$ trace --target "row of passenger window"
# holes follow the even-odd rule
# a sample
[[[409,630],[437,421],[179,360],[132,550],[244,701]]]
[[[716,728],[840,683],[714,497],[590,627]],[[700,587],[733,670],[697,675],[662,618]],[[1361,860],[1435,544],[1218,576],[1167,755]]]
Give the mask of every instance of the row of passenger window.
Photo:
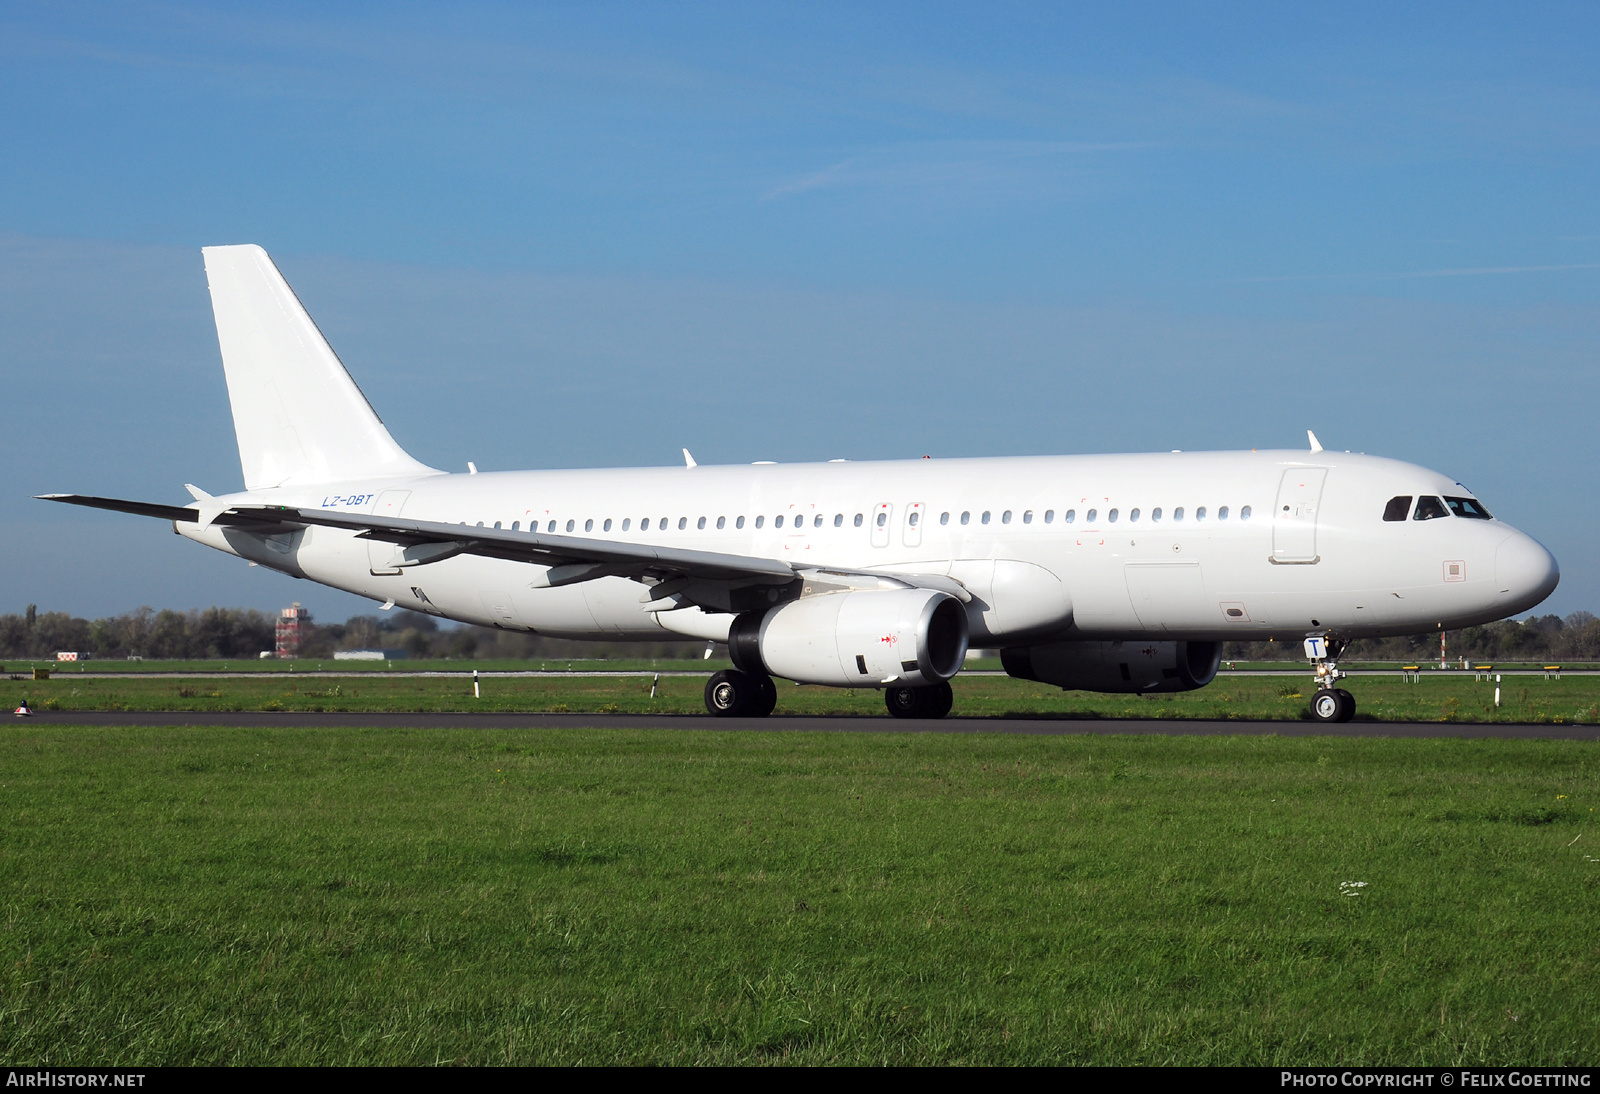
[[[1119,508],[1111,508],[1105,514],[1106,523],[1118,523],[1122,515]],[[1186,518],[1185,507],[1175,507],[1170,514],[1170,521],[1183,522]],[[1076,509],[1067,509],[1061,516],[1062,523],[1075,524],[1078,517]],[[1208,508],[1202,505],[1193,511],[1193,521],[1204,522],[1208,516]],[[1090,508],[1084,514],[1085,523],[1092,524],[1099,522],[1099,509]],[[1164,509],[1157,507],[1149,511],[1148,518],[1152,523],[1164,520]],[[806,522],[804,514],[787,517],[792,528],[803,528]],[[889,513],[880,509],[874,521],[879,528],[887,527]],[[1126,519],[1131,523],[1139,522],[1143,514],[1139,507],[1127,511]],[[662,532],[672,527],[671,517],[660,517],[654,526]],[[1030,525],[1036,520],[1034,510],[1024,510],[1021,515],[1021,524]],[[913,509],[907,517],[908,524],[915,528],[920,522],[921,512]],[[1215,519],[1224,521],[1229,519],[1230,507],[1222,506],[1215,511]],[[1054,509],[1042,512],[1042,524],[1053,524],[1057,518]],[[1009,525],[1013,523],[1014,511],[1006,510],[1000,514],[999,523]],[[993,511],[982,511],[978,518],[981,525],[990,525],[993,519]],[[973,515],[971,511],[961,511],[958,520],[959,525],[970,525]],[[1238,520],[1249,520],[1253,511],[1247,504],[1238,510]],[[676,523],[677,531],[688,531],[689,517],[678,517]],[[815,514],[811,520],[811,527],[820,528],[825,524],[824,514]],[[564,531],[570,533],[578,531],[577,520],[569,519],[564,522]],[[844,525],[846,515],[839,513],[833,516],[831,523],[836,529]],[[639,532],[651,531],[652,517],[639,520]],[[773,528],[785,528],[786,514],[773,517]],[[624,518],[619,525],[622,532],[632,531],[632,518]],[[586,519],[581,527],[584,532],[594,532],[595,519]],[[853,527],[863,527],[865,515],[857,512],[852,521]],[[709,518],[703,516],[694,523],[697,530],[706,530]],[[715,519],[715,528],[722,531],[727,525],[727,517],[720,516]],[[940,514],[939,525],[944,526],[950,523],[952,514],[947,511]],[[601,532],[613,531],[613,520],[608,518],[601,523]],[[745,516],[737,516],[732,524],[736,530],[746,526]],[[545,532],[555,533],[560,525],[557,520],[549,520]],[[766,516],[755,516],[755,529],[765,528]],[[521,520],[511,521],[510,530],[521,531]],[[539,521],[529,521],[528,531],[539,531]],[[495,529],[502,529],[502,521],[492,524]],[[481,520],[476,526],[485,527]]]
[[[660,530],[665,531],[671,528],[671,517],[660,517],[655,525]],[[652,527],[652,517],[639,520],[639,531],[649,531]],[[577,520],[567,519],[563,529],[569,533],[577,530]],[[722,531],[727,525],[727,517],[720,516],[715,519],[715,528]],[[688,517],[678,517],[676,524],[678,530],[688,530]],[[585,519],[582,531],[591,532],[595,530],[595,519]],[[632,518],[624,518],[620,525],[620,531],[631,531]],[[707,528],[708,518],[703,516],[697,519],[696,528],[701,531]],[[602,521],[601,531],[613,531],[613,520],[608,518]],[[549,520],[545,530],[552,533],[558,531],[558,520]],[[744,515],[734,519],[735,529],[744,529],[746,522]],[[765,516],[756,516],[753,526],[759,529],[765,527]],[[785,515],[774,517],[774,527],[780,528],[785,526]],[[804,516],[793,516],[793,527],[800,528],[804,522]],[[820,513],[814,517],[814,527],[823,527],[824,517]],[[837,514],[832,522],[836,528],[843,525],[843,514]],[[535,533],[539,530],[538,521],[529,521],[528,530]],[[510,530],[521,531],[521,521],[511,521]],[[854,523],[858,528],[863,524],[864,516],[857,513]],[[502,528],[502,522],[497,521],[492,525],[496,529]],[[476,526],[484,528],[484,522],[479,521]]]
[[[1171,509],[1170,518],[1173,522],[1185,521],[1186,511],[1184,506]],[[1152,523],[1164,520],[1164,511],[1160,506],[1149,510],[1148,518]],[[1106,523],[1117,523],[1122,515],[1119,508],[1110,508],[1105,515]],[[1204,522],[1208,516],[1208,507],[1202,506],[1194,509],[1193,518],[1196,522]],[[1099,522],[1099,509],[1090,508],[1084,514],[1085,522],[1091,524]],[[1063,523],[1075,523],[1078,516],[1076,509],[1068,509],[1060,516]],[[1131,523],[1140,521],[1143,514],[1141,508],[1133,508],[1127,512],[1127,520]],[[1227,505],[1216,509],[1216,520],[1229,520],[1230,509]],[[1032,524],[1035,518],[1034,511],[1028,510],[1021,513],[1022,524]],[[1010,524],[1013,520],[1013,511],[1007,510],[1000,514],[1000,524]],[[1238,511],[1239,520],[1249,520],[1253,509],[1248,505]],[[1054,510],[1045,510],[1041,521],[1046,524],[1053,523],[1056,515]],[[979,522],[985,525],[992,523],[991,511],[982,511]],[[964,511],[960,514],[959,524],[964,525],[970,524],[972,513]],[[940,514],[940,525],[949,524],[950,512]],[[915,526],[917,514],[913,513],[909,521]],[[880,527],[884,522],[885,514],[879,513]]]

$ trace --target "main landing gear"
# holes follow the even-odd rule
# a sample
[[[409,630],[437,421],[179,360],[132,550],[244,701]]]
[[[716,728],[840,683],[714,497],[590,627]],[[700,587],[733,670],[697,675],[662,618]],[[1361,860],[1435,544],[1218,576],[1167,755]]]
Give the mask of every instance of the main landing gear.
[[[947,681],[925,687],[889,687],[885,693],[886,706],[890,714],[898,718],[913,718],[936,719],[945,717],[953,708],[953,689]]]
[[[1356,701],[1349,691],[1335,687],[1336,682],[1348,674],[1337,669],[1337,661],[1347,641],[1327,636],[1313,636],[1305,639],[1304,648],[1315,675],[1317,688],[1311,701],[1311,709],[1314,720],[1325,723],[1342,723],[1350,721],[1356,710]]]
[[[707,711],[716,717],[766,717],[774,711],[777,700],[777,689],[772,677],[732,669],[715,672],[707,682],[704,695]],[[953,708],[953,690],[948,682],[926,687],[893,687],[886,689],[885,698],[889,713],[898,718],[936,719],[945,717]]]
[[[709,713],[719,717],[764,717],[771,714],[777,703],[777,688],[770,676],[746,673],[737,669],[715,672],[708,681],[705,690],[705,704]]]

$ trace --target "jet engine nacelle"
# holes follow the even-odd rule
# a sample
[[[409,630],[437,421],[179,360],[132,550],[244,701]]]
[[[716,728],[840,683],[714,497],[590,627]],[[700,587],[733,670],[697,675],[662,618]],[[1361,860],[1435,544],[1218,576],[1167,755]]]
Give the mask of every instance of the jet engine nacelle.
[[[853,590],[803,597],[762,612],[748,612],[736,618],[729,632],[729,652],[736,666],[746,672],[771,675],[810,684],[863,688],[928,686],[950,679],[964,664],[970,628],[964,607],[955,597],[940,591],[917,588]]]
[[[1114,693],[1176,692],[1197,689],[1213,681],[1221,660],[1221,643],[1213,641],[1142,642],[1128,641],[1081,641],[1003,649],[1002,666],[1013,677],[1055,685],[1064,689]]]

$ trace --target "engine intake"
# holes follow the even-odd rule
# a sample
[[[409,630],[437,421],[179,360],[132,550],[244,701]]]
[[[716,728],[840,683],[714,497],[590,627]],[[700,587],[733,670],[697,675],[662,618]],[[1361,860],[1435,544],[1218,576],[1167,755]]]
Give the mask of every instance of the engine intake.
[[[963,605],[948,593],[926,589],[870,589],[846,591],[806,597],[764,611],[744,613],[735,620],[729,632],[729,651],[736,666],[745,672],[770,675],[810,684],[862,688],[928,686],[951,678],[964,665],[970,627]]]
[[[1055,685],[1064,689],[1114,693],[1172,692],[1192,690],[1208,685],[1215,677],[1221,661],[1221,643],[1213,641],[1142,642],[1120,641],[1102,642],[1082,641],[1003,649],[1002,666],[1013,677]]]

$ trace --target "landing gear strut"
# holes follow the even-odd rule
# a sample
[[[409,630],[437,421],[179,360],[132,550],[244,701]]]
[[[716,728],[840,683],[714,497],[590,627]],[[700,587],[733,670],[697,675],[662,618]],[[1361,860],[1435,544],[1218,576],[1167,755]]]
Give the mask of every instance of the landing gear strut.
[[[756,675],[734,669],[715,672],[706,683],[705,704],[709,713],[719,717],[764,717],[770,715],[775,708],[777,700],[777,688],[770,676]]]
[[[1315,675],[1317,688],[1311,701],[1311,709],[1314,720],[1325,723],[1341,723],[1350,721],[1356,710],[1356,701],[1349,691],[1335,686],[1338,680],[1348,675],[1337,668],[1337,662],[1347,641],[1323,635],[1305,638],[1304,649]]]
[[[885,690],[886,705],[890,714],[899,718],[922,718],[935,719],[945,717],[953,707],[953,689],[947,681],[925,687],[892,687]]]

